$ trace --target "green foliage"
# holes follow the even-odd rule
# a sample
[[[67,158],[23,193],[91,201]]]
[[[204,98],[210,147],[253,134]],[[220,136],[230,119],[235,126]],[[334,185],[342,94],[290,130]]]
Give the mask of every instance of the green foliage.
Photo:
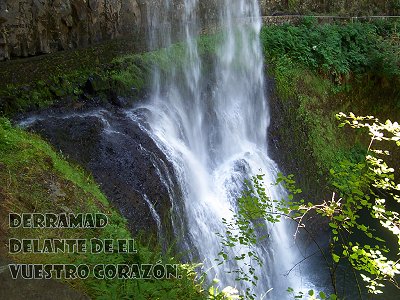
[[[253,176],[252,182],[245,182],[246,188],[243,190],[242,195],[237,201],[237,211],[233,211],[233,216],[231,220],[224,219],[222,220],[226,227],[226,232],[217,234],[221,239],[222,248],[217,259],[220,265],[231,260],[241,261],[243,264],[236,269],[229,272],[236,274],[236,280],[250,283],[255,287],[257,284],[259,274],[256,274],[255,265],[263,265],[262,261],[252,247],[256,243],[268,237],[268,235],[260,236],[258,233],[260,228],[266,227],[265,219],[273,223],[278,222],[280,218],[279,214],[273,214],[276,210],[275,205],[279,205],[279,201],[271,201],[267,195],[266,190],[263,184],[263,175]],[[247,288],[244,295],[239,296],[242,298],[251,299],[256,299],[257,296],[251,288]],[[240,245],[241,253],[233,257],[229,257],[229,249]]]
[[[303,292],[299,292],[296,294],[293,288],[288,288],[287,291],[293,298],[294,299],[298,299],[317,300],[336,300],[338,299],[336,295],[334,294],[332,294],[328,296],[323,292],[316,293],[314,290],[309,290],[307,294],[306,294]]]
[[[273,72],[276,83],[279,96],[284,100],[290,114],[290,120],[295,128],[291,129],[288,134],[291,139],[298,139],[303,132],[292,132],[298,129],[300,123],[305,127],[306,142],[309,146],[311,151],[307,154],[299,153],[299,156],[309,155],[313,157],[317,166],[317,171],[319,176],[324,176],[332,166],[344,159],[353,160],[356,155],[355,149],[350,148],[343,140],[339,139],[340,135],[336,125],[335,114],[331,112],[335,104],[331,102],[336,93],[334,84],[329,80],[323,78],[294,62],[292,58],[285,55],[276,60]],[[280,128],[281,132],[287,130],[286,128]]]
[[[222,248],[219,254],[221,256],[217,259],[220,265],[230,260],[240,261],[244,263],[235,270],[229,271],[236,274],[236,280],[250,283],[254,286],[258,285],[259,276],[256,272],[255,265],[262,266],[263,262],[254,250],[253,246],[257,243],[269,238],[269,233],[260,236],[260,229],[265,228],[268,223],[275,223],[280,222],[281,218],[291,213],[287,204],[295,205],[294,202],[287,202],[282,199],[280,200],[272,199],[268,196],[263,179],[265,175],[258,175],[253,177],[251,182],[245,181],[245,188],[242,192],[242,196],[237,199],[237,211],[233,211],[233,216],[231,220],[223,219],[223,222],[226,226],[226,232],[217,234],[221,239]],[[293,175],[286,177],[279,173],[276,185],[280,184],[294,193],[288,197],[293,201],[293,195],[300,194],[302,191],[294,186]],[[241,298],[252,299],[258,298],[251,288],[247,288]],[[233,257],[229,257],[229,249],[240,245],[241,253]]]
[[[339,198],[334,195],[331,200],[317,205],[310,203],[306,205],[298,205],[288,202],[292,217],[299,223],[299,228],[308,226],[303,222],[304,217],[312,211],[329,220],[329,226],[332,234],[330,248],[332,260],[328,262],[335,291],[340,289],[336,285],[335,273],[339,265],[346,260],[353,269],[356,279],[361,276],[369,293],[377,294],[381,292],[385,282],[392,282],[397,288],[397,278],[400,273],[399,255],[400,245],[400,230],[399,213],[395,210],[400,201],[399,195],[400,185],[394,182],[394,169],[389,167],[382,159],[382,155],[389,155],[388,151],[372,148],[372,144],[378,141],[393,142],[400,147],[400,125],[388,121],[383,124],[373,117],[357,117],[353,114],[347,115],[340,113],[337,117],[344,122],[340,126],[348,125],[354,128],[367,128],[371,138],[371,143],[363,162],[342,161],[336,170],[331,170],[334,185],[338,190]],[[379,225],[387,229],[399,240],[397,246],[385,243],[383,231],[378,229]],[[369,213],[369,218],[365,216],[365,212]]]
[[[372,74],[391,78],[400,76],[400,56],[398,22],[380,21],[369,23],[362,23],[356,22],[345,25],[327,24],[319,25],[306,18],[302,25],[296,26],[288,24],[284,25],[264,27],[261,33],[261,39],[264,45],[264,50],[268,59],[274,61],[285,55],[289,57],[295,62],[300,64],[311,70],[321,72],[329,76],[337,82],[341,82],[343,78],[352,75]]]
[[[390,152],[372,147],[376,142],[385,141],[394,143],[400,147],[400,126],[395,122],[387,121],[383,124],[373,117],[357,117],[351,113],[347,115],[341,113],[337,116],[343,122],[341,126],[347,125],[353,128],[359,128],[368,129],[371,140],[369,151],[365,158],[365,162],[357,164],[344,162],[342,166],[343,172],[339,173],[333,172],[333,177],[340,178],[337,186],[341,200],[332,200],[331,204],[335,206],[335,214],[330,217],[334,243],[339,244],[342,250],[337,250],[333,259],[337,262],[343,258],[348,260],[351,266],[360,273],[370,293],[382,293],[380,287],[384,287],[384,281],[393,282],[397,287],[396,278],[400,272],[400,264],[398,264],[400,245],[400,229],[399,214],[396,210],[396,206],[400,203],[399,193],[400,185],[394,182],[394,169],[389,167],[382,158]],[[368,211],[371,220],[377,220],[381,226],[390,231],[398,239],[396,254],[390,254],[397,258],[392,260],[388,254],[393,245],[384,244],[382,236],[377,233],[370,220],[360,217],[361,211]],[[360,235],[365,236],[360,241]],[[348,183],[343,185],[345,179]],[[364,241],[369,238],[369,243]]]
[[[221,243],[222,249],[217,260],[222,264],[234,259],[244,263],[236,269],[228,272],[232,273],[236,273],[236,281],[249,282],[254,286],[258,285],[259,274],[257,274],[255,266],[263,266],[264,272],[266,268],[263,264],[262,260],[254,250],[253,246],[269,238],[269,234],[263,235],[259,234],[259,229],[264,228],[265,231],[267,224],[273,224],[279,222],[284,218],[289,218],[295,220],[299,220],[299,230],[302,223],[303,209],[307,207],[308,211],[314,208],[313,203],[305,204],[305,200],[294,201],[294,196],[303,193],[301,189],[297,188],[293,179],[293,175],[285,176],[279,172],[275,185],[281,185],[290,192],[287,199],[276,200],[271,198],[267,195],[264,180],[263,182],[264,175],[258,175],[253,177],[251,182],[246,182],[246,187],[242,193],[241,197],[237,199],[238,203],[238,208],[231,220],[222,219],[226,227],[226,232],[217,234],[221,239]],[[318,293],[319,297],[311,290],[307,296],[302,292],[296,294],[292,288],[288,288],[288,293],[292,294],[295,299],[302,299],[303,297],[307,299],[336,299],[336,295],[333,294],[328,297],[322,292]],[[248,288],[244,291],[244,295],[240,295],[240,299],[257,299],[258,295],[250,288]],[[228,249],[240,246],[240,252],[234,257],[230,257]]]
[[[292,219],[298,224],[295,236],[299,230],[305,230],[316,244],[330,271],[332,286],[335,293],[328,298],[322,291],[318,294],[311,289],[306,296],[302,291],[295,295],[293,288],[288,288],[288,292],[293,294],[295,299],[336,299],[338,293],[341,289],[336,278],[338,268],[346,263],[352,268],[361,298],[363,285],[357,280],[361,278],[367,291],[372,294],[380,294],[387,281],[400,288],[397,283],[400,272],[400,215],[397,210],[400,204],[400,185],[394,181],[394,169],[388,166],[383,159],[389,152],[374,146],[378,142],[393,143],[400,148],[400,125],[396,122],[387,121],[383,124],[373,117],[356,117],[352,112],[348,115],[341,113],[336,116],[342,121],[341,125],[359,129],[367,129],[372,141],[362,162],[343,161],[335,170],[331,170],[334,185],[338,192],[338,198],[334,192],[332,199],[319,204],[307,203],[303,200],[293,202],[294,196],[303,192],[296,185],[292,175],[286,177],[279,173],[276,183],[282,185],[290,193],[286,200],[273,200],[266,195],[264,185],[262,181],[263,175],[253,177],[253,184],[247,183],[242,197],[238,198],[238,210],[231,221],[223,220],[227,227],[227,232],[221,235],[223,249],[220,254],[223,262],[229,260],[226,247],[244,246],[242,255],[238,254],[235,259],[242,260],[246,259],[261,265],[261,261],[252,250],[252,246],[268,236],[261,237],[257,236],[257,226],[265,226],[264,219],[269,223],[279,222],[281,217]],[[316,214],[328,221],[331,234],[328,257],[313,237],[306,221],[309,214]],[[245,265],[248,269],[233,270],[238,274],[238,280],[249,281],[257,285],[257,275],[251,263]],[[384,242],[388,233],[395,237],[397,241],[396,245]],[[247,291],[246,297],[253,299],[258,296]]]
[[[274,77],[278,96],[284,107],[283,115],[288,126],[281,126],[278,130],[283,139],[284,146],[290,145],[293,149],[293,155],[307,161],[311,158],[313,163],[301,167],[303,174],[295,174],[303,178],[301,183],[305,190],[314,190],[308,185],[317,181],[333,181],[328,170],[336,169],[341,161],[362,162],[367,146],[365,139],[355,132],[342,132],[337,129],[335,114],[339,111],[352,110],[360,114],[375,114],[389,116],[393,119],[397,119],[398,113],[396,106],[400,99],[399,52],[399,43],[398,22],[381,20],[369,23],[329,24],[319,25],[314,18],[305,18],[301,25],[268,26],[262,29],[261,38],[270,73]],[[284,158],[290,165],[290,158]]]
[[[305,20],[301,26],[290,25],[265,27],[261,34],[266,58],[271,64],[270,69],[276,80],[278,95],[284,100],[283,105],[290,115],[286,122],[295,124],[288,129],[288,139],[304,139],[300,144],[309,148],[302,152],[295,148],[293,156],[302,159],[312,157],[316,163],[315,172],[306,173],[302,171],[298,175],[308,178],[316,178],[313,183],[328,171],[329,184],[337,191],[333,199],[320,204],[295,202],[288,198],[286,210],[281,210],[300,223],[298,230],[303,230],[307,217],[316,213],[329,220],[329,227],[332,233],[330,253],[325,260],[331,271],[332,284],[336,285],[336,271],[339,266],[350,265],[354,272],[356,280],[363,279],[369,292],[378,293],[382,284],[389,281],[396,284],[398,269],[397,262],[399,249],[390,242],[385,244],[388,229],[397,240],[398,220],[398,187],[394,183],[394,169],[384,162],[382,157],[387,151],[372,151],[371,147],[384,131],[389,135],[379,149],[389,149],[393,152],[398,145],[398,132],[393,122],[381,124],[375,119],[358,119],[352,114],[348,116],[340,115],[347,125],[363,128],[359,132],[348,130],[341,132],[336,127],[335,112],[351,108],[368,114],[372,111],[384,116],[397,116],[395,109],[399,96],[399,43],[398,22],[380,21],[342,25],[329,24],[319,25],[311,18]],[[369,140],[361,134],[366,131],[370,132],[372,143],[368,149]],[[391,162],[398,168],[397,159],[392,157]],[[304,128],[298,133],[298,127]]]

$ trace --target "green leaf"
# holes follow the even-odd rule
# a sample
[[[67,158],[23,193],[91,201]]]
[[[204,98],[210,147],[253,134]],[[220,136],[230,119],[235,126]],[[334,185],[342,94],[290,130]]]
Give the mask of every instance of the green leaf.
[[[288,287],[286,291],[290,293],[294,292],[294,289],[290,287]]]
[[[333,259],[335,263],[338,263],[340,259],[341,258],[337,255],[333,253],[332,256]]]
[[[329,226],[335,229],[339,228],[338,227],[337,224],[331,222],[330,221]]]

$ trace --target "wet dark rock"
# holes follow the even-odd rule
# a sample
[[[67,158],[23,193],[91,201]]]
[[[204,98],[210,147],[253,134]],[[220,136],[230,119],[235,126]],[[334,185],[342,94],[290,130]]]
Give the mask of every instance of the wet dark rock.
[[[234,171],[244,175],[249,173],[250,168],[248,162],[246,160],[242,159],[238,160],[237,160],[234,165]]]
[[[115,95],[117,94],[112,94],[112,95],[110,99],[111,104],[112,104],[118,107],[122,108],[126,108],[130,106],[131,102],[129,99],[121,96]]]
[[[84,86],[83,91],[86,93],[90,94],[94,94],[96,90],[94,84],[95,86],[94,82],[95,80],[92,76],[90,77],[89,77]]]
[[[92,95],[98,94],[100,92],[105,91],[110,88],[110,84],[108,79],[104,79],[99,76],[100,75],[95,74],[90,76],[84,85],[83,90],[84,92],[89,94]]]
[[[31,125],[30,129],[42,135],[58,149],[71,160],[83,166],[91,172],[105,194],[128,221],[130,230],[134,234],[141,232],[157,234],[157,224],[143,195],[147,195],[161,219],[163,224],[162,233],[170,232],[170,212],[171,206],[167,188],[161,181],[158,172],[169,172],[173,179],[173,170],[169,162],[151,138],[144,133],[135,122],[128,118],[122,110],[116,109],[112,112],[103,110],[89,112],[87,111],[79,114],[62,112],[51,116],[43,116]],[[167,170],[160,170],[159,166],[160,162],[167,166]]]

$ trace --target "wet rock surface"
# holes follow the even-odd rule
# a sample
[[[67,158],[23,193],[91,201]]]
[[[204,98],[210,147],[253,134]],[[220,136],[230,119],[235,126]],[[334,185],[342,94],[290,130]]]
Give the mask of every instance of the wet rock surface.
[[[144,232],[154,235],[169,232],[171,228],[170,213],[171,205],[168,192],[168,188],[159,175],[175,178],[171,164],[149,136],[129,116],[129,112],[113,106],[112,110],[98,109],[92,109],[78,112],[61,109],[32,116],[25,121],[29,128],[43,136],[70,160],[81,165],[91,172],[105,194],[127,220],[132,233]],[[161,220],[161,229],[156,219],[155,212]],[[144,198],[145,194],[154,210]],[[173,183],[172,189],[176,188]]]

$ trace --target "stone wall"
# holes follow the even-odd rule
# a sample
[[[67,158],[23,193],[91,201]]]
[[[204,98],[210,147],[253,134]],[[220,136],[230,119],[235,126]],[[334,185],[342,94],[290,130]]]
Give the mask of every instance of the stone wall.
[[[141,22],[141,11],[137,0],[0,0],[0,60],[8,59],[14,57],[23,57],[81,47],[117,37],[121,35],[134,32]]]

